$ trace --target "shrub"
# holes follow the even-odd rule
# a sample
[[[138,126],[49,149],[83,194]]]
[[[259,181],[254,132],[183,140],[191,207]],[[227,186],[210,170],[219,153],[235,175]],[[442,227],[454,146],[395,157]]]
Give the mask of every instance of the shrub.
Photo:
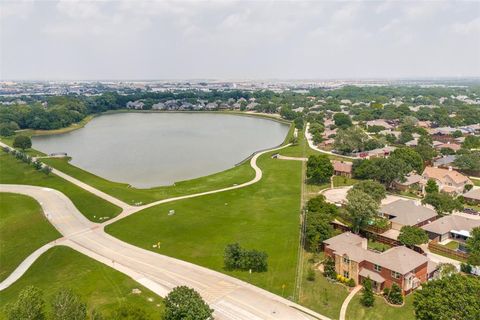
[[[355,287],[356,284],[354,279],[352,278],[350,278],[347,283],[349,287]]]
[[[472,273],[472,266],[468,264],[464,263],[463,262],[460,266],[461,271],[465,273],[470,274]]]
[[[314,272],[313,268],[309,268],[307,272],[307,280],[310,281],[315,281],[315,270]]]
[[[46,174],[47,175],[48,175],[52,172],[52,168],[48,166],[44,166],[39,170],[42,172]]]
[[[240,247],[241,246],[237,243],[226,245],[224,253],[224,265],[227,270],[233,270],[237,269],[242,270],[251,270],[255,272],[262,272],[267,271],[268,267],[268,255],[264,252],[256,250],[246,250]]]
[[[182,319],[203,320],[212,319],[213,310],[209,306],[196,291],[185,286],[180,286],[173,289],[165,298],[165,320],[178,320]]]
[[[23,150],[31,148],[32,144],[30,137],[22,135],[21,135],[14,137],[13,146],[15,148],[19,148]]]
[[[399,305],[403,304],[403,296],[400,287],[395,283],[394,282],[390,290],[388,290],[388,294],[386,296],[387,301],[388,301],[393,304]]]
[[[39,161],[38,159],[32,163],[33,167],[37,170],[40,170],[41,169],[43,165],[41,161],[40,163],[40,159]]]

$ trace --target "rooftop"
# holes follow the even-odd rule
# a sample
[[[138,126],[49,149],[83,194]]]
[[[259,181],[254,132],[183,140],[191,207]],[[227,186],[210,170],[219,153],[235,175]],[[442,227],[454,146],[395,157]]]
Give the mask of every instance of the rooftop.
[[[426,167],[422,175],[427,177],[436,179],[442,182],[443,183],[447,177],[448,177],[456,183],[469,182],[471,183],[469,179],[467,177],[460,173],[454,170],[446,169],[431,167]]]
[[[427,220],[432,219],[438,215],[434,210],[422,205],[415,201],[411,200],[402,200],[400,199],[385,205],[382,205],[379,211],[390,216],[395,216],[390,221],[403,225],[412,226]]]
[[[470,232],[474,227],[480,227],[480,220],[478,220],[456,215],[448,215],[450,216],[445,216],[434,221],[426,225],[422,226],[424,230],[438,234],[444,234],[453,230],[461,231],[462,230]]]

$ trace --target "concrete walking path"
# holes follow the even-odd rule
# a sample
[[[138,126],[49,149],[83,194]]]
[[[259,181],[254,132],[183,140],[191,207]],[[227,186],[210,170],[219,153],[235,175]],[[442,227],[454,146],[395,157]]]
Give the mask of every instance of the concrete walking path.
[[[341,307],[340,313],[339,320],[345,320],[346,318],[346,314],[348,306],[348,305],[352,299],[362,288],[362,286],[361,285],[357,285],[350,293],[344,301]]]

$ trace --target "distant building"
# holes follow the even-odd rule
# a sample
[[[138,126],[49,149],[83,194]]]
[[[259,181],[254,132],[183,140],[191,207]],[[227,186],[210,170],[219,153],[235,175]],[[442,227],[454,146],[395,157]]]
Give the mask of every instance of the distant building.
[[[420,183],[423,186],[425,186],[429,179],[433,179],[437,184],[440,190],[449,193],[453,193],[460,194],[464,192],[465,185],[469,184],[473,185],[470,179],[466,176],[456,171],[451,168],[447,169],[431,167],[426,167],[422,175],[422,179]]]
[[[350,178],[351,178],[352,174],[352,170],[353,164],[352,162],[347,162],[335,160],[331,160],[334,171],[334,175],[340,176],[344,176]]]
[[[454,239],[458,240],[463,241],[470,237],[470,233],[473,228],[480,227],[480,220],[476,219],[473,219],[457,215],[449,215],[440,218],[428,224],[422,226],[422,229],[426,230],[431,240],[435,240],[439,242],[449,239]]]
[[[464,194],[463,195],[464,198],[467,202],[480,204],[480,188],[472,188],[472,189]]]
[[[437,216],[436,211],[428,207],[421,205],[419,202],[411,200],[404,200],[401,199],[381,206],[379,212],[381,216],[390,219],[392,229],[399,230],[404,226],[421,226],[435,220]]]

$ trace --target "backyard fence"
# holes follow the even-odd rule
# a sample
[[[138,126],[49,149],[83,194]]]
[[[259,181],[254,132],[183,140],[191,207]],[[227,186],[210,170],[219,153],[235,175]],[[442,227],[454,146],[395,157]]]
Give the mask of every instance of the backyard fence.
[[[434,240],[428,244],[428,249],[434,253],[436,253],[450,256],[455,259],[465,261],[463,260],[467,260],[469,254],[455,250],[449,248],[439,244],[438,241]]]

